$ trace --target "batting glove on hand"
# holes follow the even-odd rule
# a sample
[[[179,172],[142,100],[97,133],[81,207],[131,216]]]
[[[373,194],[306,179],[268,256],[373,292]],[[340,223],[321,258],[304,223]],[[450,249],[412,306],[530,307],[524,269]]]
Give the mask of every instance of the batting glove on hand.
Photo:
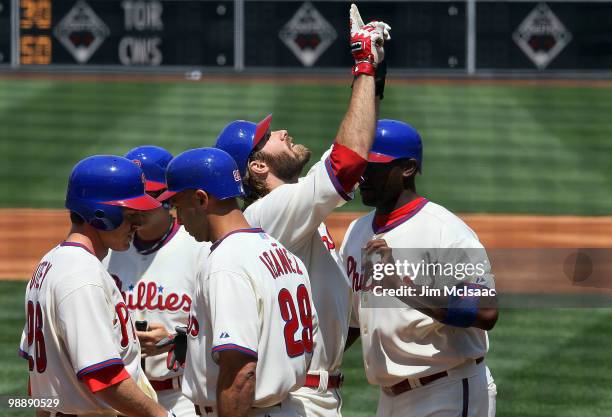
[[[353,68],[353,75],[366,74],[371,76],[375,75],[378,64],[382,62],[384,58],[384,50],[383,46],[385,41],[390,39],[390,33],[391,27],[386,23],[379,21],[372,21],[365,26],[356,6],[352,3],[349,15],[351,35],[350,40],[351,52],[355,60],[355,65]]]
[[[172,346],[167,357],[167,369],[174,371],[178,371],[180,367],[184,367],[187,349],[187,326],[175,326],[176,333],[162,340],[156,344],[156,347],[161,348],[171,345]]]

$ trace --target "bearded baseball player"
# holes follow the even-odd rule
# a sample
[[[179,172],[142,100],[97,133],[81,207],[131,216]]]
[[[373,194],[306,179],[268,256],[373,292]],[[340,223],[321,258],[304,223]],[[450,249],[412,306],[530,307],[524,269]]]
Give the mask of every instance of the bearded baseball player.
[[[145,193],[144,177],[140,168],[131,161],[119,156],[93,156],[80,161],[74,168],[69,179],[66,201],[72,223],[72,227],[66,239],[43,257],[27,287],[25,302],[27,319],[20,346],[20,355],[29,361],[29,383],[32,396],[60,399],[57,409],[38,410],[37,416],[114,416],[118,414],[133,417],[165,417],[172,415],[154,400],[155,395],[140,367],[140,345],[127,307],[113,279],[100,262],[110,249],[121,251],[127,250],[135,231],[142,222],[143,212],[156,209],[161,205]]]
[[[197,414],[239,417],[252,416],[299,416],[288,397],[288,393],[304,383],[311,358],[317,329],[316,313],[311,301],[310,281],[304,264],[281,244],[260,228],[251,227],[240,210],[237,199],[243,195],[242,180],[235,162],[229,154],[216,148],[202,148],[184,152],[170,162],[166,174],[168,190],[159,197],[160,202],[169,197],[177,212],[178,220],[196,240],[213,242],[208,259],[201,266],[187,332],[188,346],[182,390],[198,407]]]
[[[355,291],[353,313],[361,334],[365,370],[369,382],[381,387],[377,417],[468,416],[488,416],[489,402],[486,370],[484,358],[488,349],[487,331],[495,325],[498,313],[495,303],[486,303],[479,296],[446,297],[444,307],[433,305],[423,296],[405,297],[402,308],[373,308],[363,304],[372,294],[362,294],[374,282],[360,272],[364,268],[361,249],[365,248],[365,256],[376,254],[387,256],[396,248],[419,248],[425,259],[437,259],[438,248],[467,248],[484,250],[475,233],[456,216],[446,209],[416,194],[415,178],[422,168],[422,143],[418,132],[406,123],[392,120],[380,120],[377,125],[376,138],[368,159],[368,164],[363,181],[359,186],[364,204],[376,208],[371,213],[354,221],[347,231],[340,253]],[[467,276],[458,283],[464,289],[494,289],[494,283],[489,264],[485,264],[484,271],[477,279]]]
[[[148,331],[137,331],[144,359],[144,371],[156,392],[160,404],[174,412],[179,417],[195,417],[193,403],[182,394],[181,385],[182,368],[169,370],[166,361],[167,355],[162,355],[163,351],[155,347],[156,343],[173,333],[176,326],[187,325],[198,267],[208,254],[210,246],[208,242],[198,243],[178,224],[170,213],[168,205],[149,211],[142,225],[135,233],[133,241],[128,250],[123,252],[111,251],[103,262],[117,282],[133,319],[147,322]],[[137,163],[145,173],[147,194],[156,198],[166,189],[165,178],[166,167],[172,158],[170,152],[158,146],[140,146],[129,151],[124,157]]]
[[[302,415],[328,417],[339,416],[341,403],[339,390],[342,380],[340,369],[348,328],[350,309],[350,284],[339,263],[334,243],[323,221],[335,208],[351,198],[350,194],[363,172],[367,163],[366,158],[373,139],[378,105],[376,95],[382,96],[381,80],[375,85],[376,70],[385,55],[381,45],[389,36],[390,27],[382,22],[373,22],[364,26],[356,7],[351,5],[351,38],[355,60],[353,71],[355,78],[350,104],[331,150],[304,177],[298,178],[310,157],[310,151],[302,145],[295,144],[286,130],[269,131],[271,115],[257,124],[244,121],[235,121],[226,126],[219,136],[215,146],[232,154],[245,178],[248,195],[245,216],[251,227],[260,227],[276,238],[303,261],[310,276],[315,306],[320,319],[320,330],[316,342],[311,367],[303,388],[291,393]]]

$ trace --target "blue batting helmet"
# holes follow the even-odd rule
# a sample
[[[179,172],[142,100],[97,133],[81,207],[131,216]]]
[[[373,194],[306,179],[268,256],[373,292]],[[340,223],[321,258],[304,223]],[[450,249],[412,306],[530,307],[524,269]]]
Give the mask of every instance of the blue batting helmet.
[[[252,122],[241,120],[237,120],[230,123],[223,129],[216,140],[215,147],[224,151],[231,155],[235,160],[241,175],[245,176],[249,156],[253,150],[261,141],[265,136],[269,128],[272,118],[271,114],[257,124]]]
[[[222,150],[214,148],[199,148],[186,151],[175,157],[167,167],[166,176],[168,190],[158,197],[158,201],[163,201],[182,191],[190,189],[202,189],[219,200],[243,196],[244,192],[241,177],[235,161],[229,154]]]
[[[110,231],[120,226],[123,220],[123,207],[139,210],[149,210],[160,207],[160,203],[145,193],[145,181],[143,172],[135,163],[123,157],[108,155],[99,155],[86,158],[75,165],[69,178],[65,207],[83,218],[88,223],[99,230]]]
[[[422,143],[420,135],[413,127],[406,123],[394,120],[383,119],[378,121],[373,145],[368,157],[368,162],[381,163],[386,163],[401,158],[413,158],[417,160],[419,167],[419,171],[422,167]]]
[[[165,149],[157,146],[139,146],[129,151],[124,157],[133,161],[140,166],[145,175],[146,182],[145,187],[146,191],[158,191],[166,188],[165,177],[165,171],[168,164],[174,156]]]

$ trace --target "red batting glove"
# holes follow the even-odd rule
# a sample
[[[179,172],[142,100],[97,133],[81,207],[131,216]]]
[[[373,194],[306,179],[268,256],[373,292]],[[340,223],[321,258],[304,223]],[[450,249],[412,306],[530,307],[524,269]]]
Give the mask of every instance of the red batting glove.
[[[351,52],[355,60],[355,65],[353,68],[353,75],[365,74],[371,76],[375,76],[376,68],[379,63],[383,61],[384,57],[383,43],[390,38],[389,32],[391,28],[386,23],[379,21],[372,21],[365,26],[356,6],[352,4],[349,12]]]
[[[375,70],[379,60],[379,51],[377,48],[377,42],[382,42],[382,37],[373,26],[365,26],[364,27],[351,36],[351,52],[355,61],[355,65],[353,68],[353,75],[364,74],[372,76],[375,76]]]

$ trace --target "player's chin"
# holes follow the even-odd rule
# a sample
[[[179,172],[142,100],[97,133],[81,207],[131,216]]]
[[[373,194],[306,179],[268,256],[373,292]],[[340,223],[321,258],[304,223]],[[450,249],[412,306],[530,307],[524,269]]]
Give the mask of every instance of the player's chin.
[[[186,224],[183,224],[184,227],[188,234],[193,237],[196,241],[200,242],[204,241],[200,236],[196,229],[195,231],[193,228]]]
[[[362,203],[367,206],[376,206],[377,200],[376,191],[372,189],[365,188],[365,189],[360,187],[360,192]]]
[[[311,156],[311,152],[310,149],[303,145],[299,144],[295,144],[292,148],[292,151],[296,157],[299,161],[305,164],[309,161]]]

